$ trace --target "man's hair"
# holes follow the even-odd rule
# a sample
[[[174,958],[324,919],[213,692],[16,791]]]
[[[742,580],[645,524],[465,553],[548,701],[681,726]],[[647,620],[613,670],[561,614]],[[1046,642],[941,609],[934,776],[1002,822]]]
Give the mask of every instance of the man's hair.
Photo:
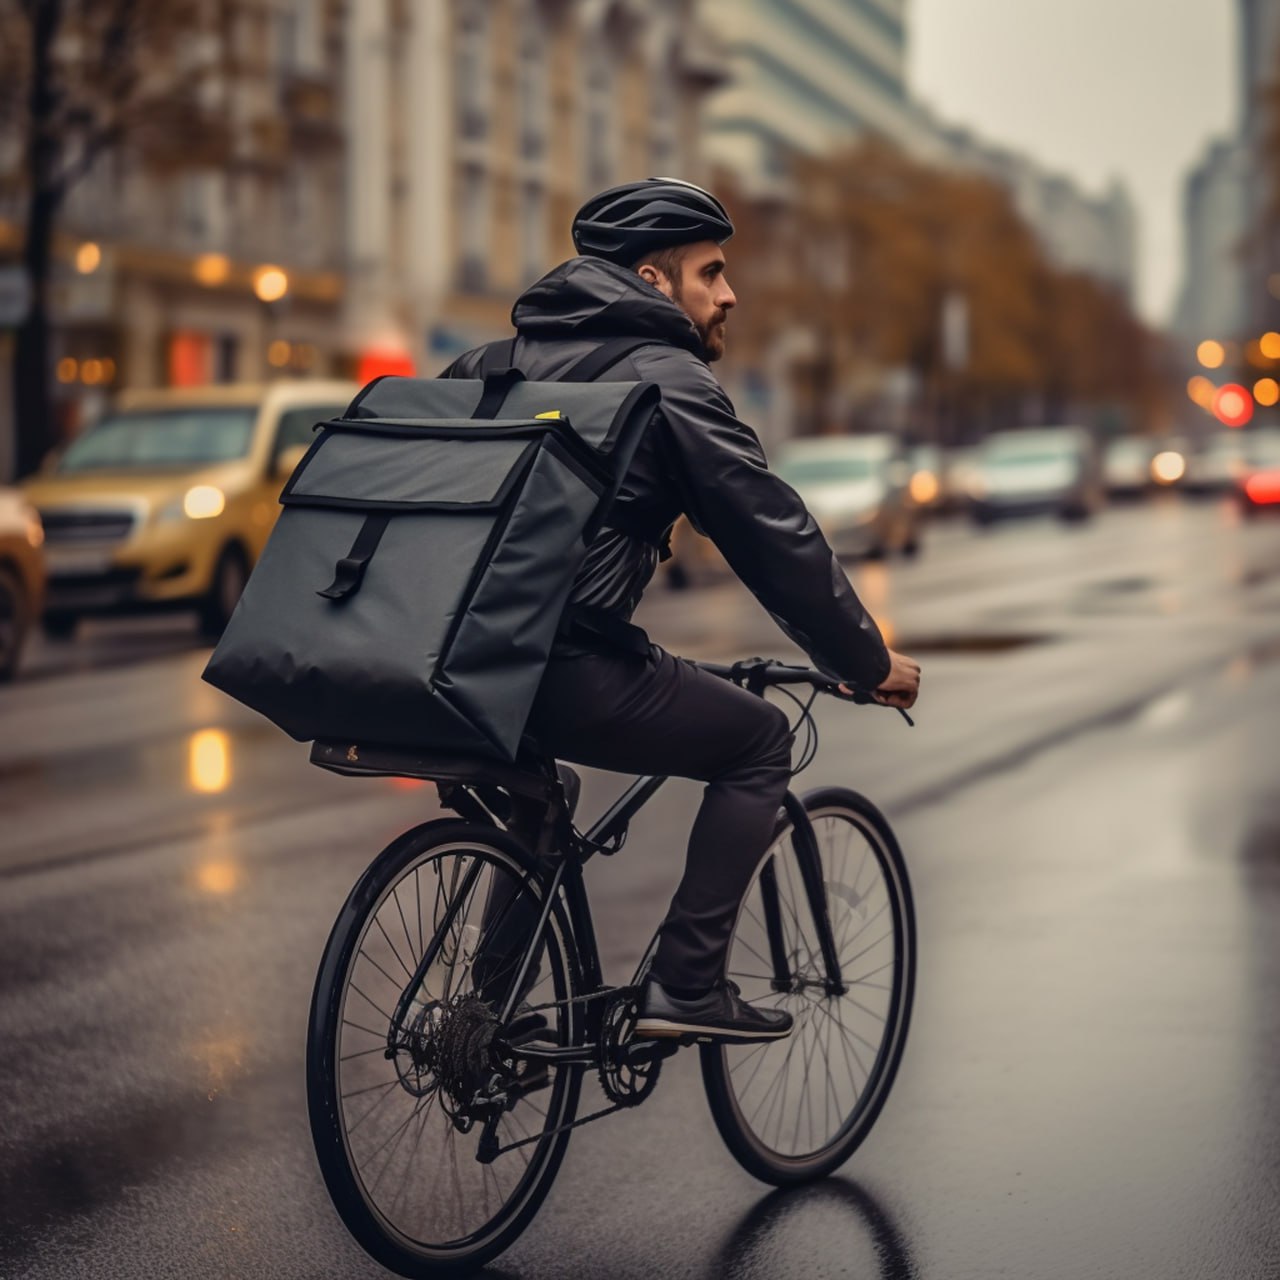
[[[652,265],[670,280],[675,296],[680,297],[683,272],[683,262],[691,247],[691,244],[679,244],[654,250],[644,255],[632,264],[632,270],[637,271],[644,265]]]

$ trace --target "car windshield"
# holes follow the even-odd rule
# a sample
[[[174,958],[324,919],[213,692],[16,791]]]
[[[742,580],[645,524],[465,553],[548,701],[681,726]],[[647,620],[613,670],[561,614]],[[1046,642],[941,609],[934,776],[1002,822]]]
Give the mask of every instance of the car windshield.
[[[831,457],[796,458],[782,461],[777,471],[791,485],[807,485],[826,484],[867,479],[874,475],[875,469],[871,459],[861,456],[837,456]]]
[[[1041,445],[1006,446],[990,450],[983,456],[984,465],[996,467],[1019,467],[1036,466],[1074,460],[1075,450],[1069,445],[1064,443],[1056,446]]]
[[[1112,459],[1140,459],[1151,453],[1150,445],[1143,440],[1129,439],[1120,439],[1112,442],[1108,448],[1108,457]]]
[[[242,457],[248,452],[257,411],[254,407],[214,408],[194,407],[179,409],[122,413],[109,416],[72,443],[60,459],[57,470],[63,473],[102,469],[169,468],[214,464]]]

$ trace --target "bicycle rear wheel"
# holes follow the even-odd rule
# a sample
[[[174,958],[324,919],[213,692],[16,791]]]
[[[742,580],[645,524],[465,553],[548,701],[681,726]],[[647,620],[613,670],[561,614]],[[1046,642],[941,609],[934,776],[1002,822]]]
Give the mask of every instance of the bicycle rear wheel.
[[[806,794],[801,800],[814,832],[844,993],[829,992],[818,937],[800,869],[793,823],[785,817],[744,898],[731,941],[727,972],[747,1001],[789,1011],[796,1023],[788,1039],[749,1046],[709,1045],[701,1053],[704,1083],[715,1122],[732,1155],[753,1175],[778,1186],[820,1178],[844,1163],[866,1136],[884,1104],[904,1048],[913,994],[916,964],[916,935],[911,891],[900,849],[884,816],[860,794],[843,788],[824,788]],[[787,982],[778,980],[779,960],[784,957]]]
[[[404,1276],[437,1277],[470,1272],[505,1249],[527,1225],[550,1188],[570,1134],[556,1131],[575,1117],[581,1070],[550,1066],[546,1082],[503,1064],[496,1011],[514,979],[525,940],[543,900],[543,888],[520,845],[498,830],[447,819],[415,827],[382,852],[355,886],[334,926],[317,975],[307,1045],[308,1102],[313,1138],[326,1186],[347,1228],[372,1257]],[[553,1004],[539,1039],[567,1047],[577,1031],[577,960],[562,903],[555,903],[545,931],[538,978],[523,998],[527,1005]],[[435,946],[435,956],[409,1003],[399,1031],[392,1026],[398,1004],[425,952]],[[477,1109],[475,1099],[494,1090],[495,1071],[511,1105]],[[487,1116],[495,1116],[489,1128],[499,1155],[478,1161]],[[512,922],[521,920],[525,937],[512,938]]]

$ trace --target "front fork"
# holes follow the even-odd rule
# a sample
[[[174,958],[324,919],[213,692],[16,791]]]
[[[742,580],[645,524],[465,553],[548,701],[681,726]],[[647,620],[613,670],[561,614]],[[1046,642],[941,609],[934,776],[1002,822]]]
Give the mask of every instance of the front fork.
[[[784,798],[783,807],[791,823],[791,837],[810,914],[814,924],[825,974],[824,989],[828,995],[843,995],[848,989],[843,982],[831,922],[819,851],[813,827],[800,799],[788,790]],[[771,986],[776,991],[790,991],[797,980],[791,969],[786,947],[774,856],[761,869],[760,884],[766,932],[774,974]]]

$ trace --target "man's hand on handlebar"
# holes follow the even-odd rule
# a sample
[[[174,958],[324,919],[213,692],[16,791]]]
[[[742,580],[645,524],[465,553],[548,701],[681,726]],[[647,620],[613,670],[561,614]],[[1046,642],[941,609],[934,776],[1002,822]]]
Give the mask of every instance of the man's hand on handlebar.
[[[919,690],[921,671],[919,663],[890,649],[891,667],[889,675],[870,696],[881,705],[903,709],[912,707],[916,702]],[[842,684],[841,691],[849,696],[855,692]]]

